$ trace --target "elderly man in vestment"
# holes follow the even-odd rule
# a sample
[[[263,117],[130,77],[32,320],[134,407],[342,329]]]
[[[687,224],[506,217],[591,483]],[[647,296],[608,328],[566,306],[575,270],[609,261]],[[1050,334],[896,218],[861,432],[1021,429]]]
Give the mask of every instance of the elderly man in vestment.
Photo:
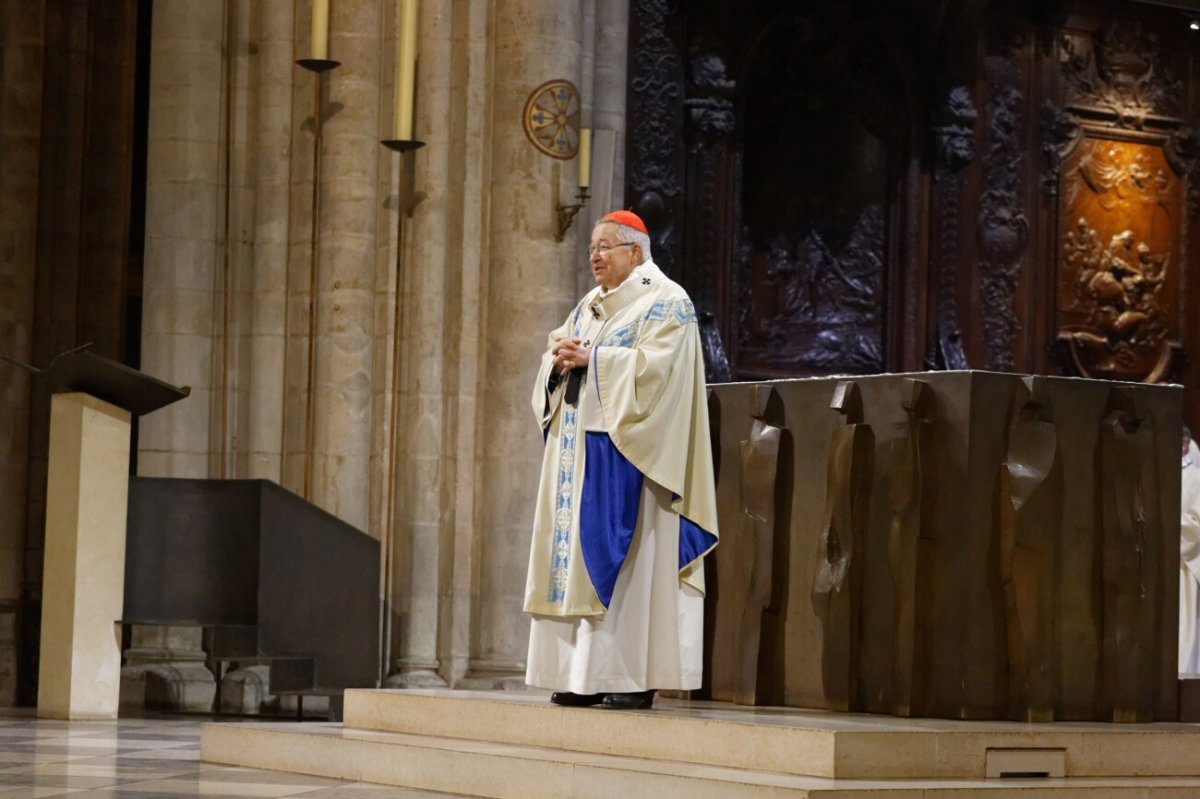
[[[1185,426],[1182,447],[1180,543],[1181,547],[1180,572],[1179,643],[1179,673],[1200,674],[1200,451]]]
[[[542,427],[545,443],[523,609],[532,616],[526,682],[553,691],[551,701],[559,705],[649,708],[658,689],[686,690],[700,688],[702,671],[704,555],[717,544],[717,517],[704,371],[695,310],[685,291],[653,264],[646,225],[632,212],[618,211],[601,218],[591,234],[590,265],[598,285],[580,300],[563,325],[551,332],[533,391],[533,410]]]

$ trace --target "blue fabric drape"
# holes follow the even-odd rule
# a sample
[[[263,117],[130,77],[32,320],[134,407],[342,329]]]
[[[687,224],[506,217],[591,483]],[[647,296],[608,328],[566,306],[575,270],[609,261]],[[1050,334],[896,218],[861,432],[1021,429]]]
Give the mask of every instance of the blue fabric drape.
[[[618,574],[629,550],[638,515],[643,476],[632,463],[621,454],[607,434],[602,432],[586,432],[586,455],[579,521],[581,549],[588,574],[602,604],[607,608],[611,600]]]
[[[679,551],[679,566],[681,570],[710,549],[717,543],[717,537],[710,532],[703,529],[687,518],[680,516]]]
[[[627,556],[638,519],[643,476],[631,462],[620,453],[608,434],[601,432],[586,432],[586,457],[579,518],[581,547],[586,569],[601,602],[607,608],[610,603],[620,569]],[[683,568],[714,546],[717,540],[715,536],[681,515],[679,537],[679,569]]]

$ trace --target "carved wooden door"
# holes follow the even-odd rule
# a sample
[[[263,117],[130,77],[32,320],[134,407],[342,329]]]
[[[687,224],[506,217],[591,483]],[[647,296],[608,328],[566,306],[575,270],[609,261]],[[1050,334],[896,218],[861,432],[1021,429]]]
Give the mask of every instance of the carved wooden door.
[[[893,29],[875,13],[864,15],[845,3],[799,4],[761,1],[738,5],[696,2],[673,6],[651,0],[635,0],[632,6],[628,199],[651,226],[655,259],[690,291],[702,316],[721,337],[735,377],[742,379],[835,373],[869,373],[887,369],[888,273],[898,251],[888,243],[897,221],[893,187],[903,164],[911,120],[901,84],[906,67],[892,62],[882,37]]]

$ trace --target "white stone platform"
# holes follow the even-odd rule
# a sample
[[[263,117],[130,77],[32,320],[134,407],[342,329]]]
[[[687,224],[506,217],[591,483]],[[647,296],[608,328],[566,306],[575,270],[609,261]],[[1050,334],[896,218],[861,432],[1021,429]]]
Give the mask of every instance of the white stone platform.
[[[1005,797],[1200,798],[1200,724],[1121,725],[1090,723],[1033,724],[903,719],[660,699],[650,712],[553,707],[542,694],[432,690],[353,690],[346,693],[343,724],[313,723],[208,724],[202,729],[202,760],[487,797],[763,797]],[[1050,778],[986,778],[1004,772],[1050,772]]]

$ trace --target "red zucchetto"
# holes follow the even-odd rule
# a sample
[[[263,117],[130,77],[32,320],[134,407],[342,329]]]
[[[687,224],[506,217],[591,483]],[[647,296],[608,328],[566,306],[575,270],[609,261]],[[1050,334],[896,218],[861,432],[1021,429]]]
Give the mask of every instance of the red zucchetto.
[[[644,234],[648,235],[648,230],[642,219],[631,211],[623,210],[618,210],[601,217],[600,222],[613,222],[627,226],[639,231]]]

